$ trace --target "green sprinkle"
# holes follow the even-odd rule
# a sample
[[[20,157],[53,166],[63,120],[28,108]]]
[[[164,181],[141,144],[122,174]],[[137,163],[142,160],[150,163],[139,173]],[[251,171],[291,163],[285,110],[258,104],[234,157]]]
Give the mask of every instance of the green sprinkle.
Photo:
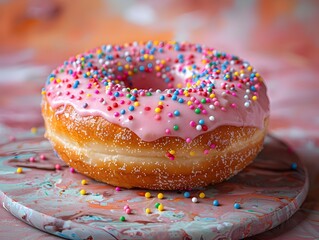
[[[156,207],[154,208],[158,208],[160,204],[161,203],[156,202],[154,206]]]
[[[152,93],[151,92],[147,92],[146,95],[147,96],[152,96]]]
[[[196,114],[200,114],[201,112],[202,111],[198,108],[196,108],[195,111]]]
[[[180,128],[179,127],[178,125],[174,125],[173,129],[176,131]]]
[[[123,222],[124,221],[126,220],[124,216],[122,216],[118,219]]]
[[[201,103],[206,103],[206,99],[204,97],[202,100],[201,98]]]

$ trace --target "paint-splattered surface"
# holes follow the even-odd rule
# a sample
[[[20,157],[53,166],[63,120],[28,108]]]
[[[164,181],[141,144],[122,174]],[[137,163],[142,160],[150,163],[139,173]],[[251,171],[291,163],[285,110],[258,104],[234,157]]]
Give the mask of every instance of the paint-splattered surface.
[[[236,54],[250,61],[264,77],[268,87],[271,104],[270,133],[287,142],[297,153],[308,169],[310,188],[305,202],[297,212],[287,221],[274,229],[253,237],[253,239],[314,239],[319,237],[319,167],[318,163],[319,153],[318,89],[319,59],[319,33],[317,25],[319,21],[319,8],[317,0],[245,1],[155,1],[149,2],[137,1],[78,1],[76,5],[71,1],[50,0],[45,2],[36,0],[25,1],[1,1],[0,7],[0,143],[4,143],[21,132],[28,131],[33,127],[42,127],[42,121],[40,113],[41,89],[46,78],[50,71],[70,56],[105,43],[119,43],[137,40],[164,40],[168,39],[185,40],[206,44],[228,52]],[[57,238],[30,227],[0,208],[1,221],[0,228],[0,238],[5,239],[54,239]]]
[[[74,173],[56,157],[48,141],[42,138],[43,131],[39,133],[20,138],[0,146],[0,194],[4,208],[23,221],[39,229],[61,237],[73,239],[143,239],[213,239],[228,238],[237,239],[254,235],[274,227],[287,220],[301,205],[305,198],[308,191],[308,177],[303,165],[295,153],[283,143],[272,137],[267,137],[263,150],[252,164],[232,179],[217,185],[203,189],[184,192],[168,191],[163,192],[155,191],[150,191],[151,197],[145,197],[147,190],[139,189],[134,190],[118,189],[112,186],[96,182],[78,173]],[[131,212],[125,212],[125,207],[129,208]],[[125,216],[125,221],[120,220],[121,216]],[[21,173],[16,172],[18,168],[22,169]],[[158,202],[163,208],[155,206]],[[81,194],[81,190],[85,190],[86,194]],[[145,212],[148,207],[151,213]],[[60,167],[57,171],[56,167],[57,163]],[[83,178],[87,182],[83,186]],[[215,199],[220,203],[214,204]],[[161,192],[163,197],[158,196]],[[197,202],[193,203],[195,197]]]

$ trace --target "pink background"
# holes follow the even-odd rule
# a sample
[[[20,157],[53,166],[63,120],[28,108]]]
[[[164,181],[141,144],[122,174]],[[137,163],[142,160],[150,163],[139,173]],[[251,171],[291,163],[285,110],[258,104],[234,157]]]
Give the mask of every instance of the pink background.
[[[41,89],[50,70],[61,63],[64,59],[98,45],[108,43],[121,43],[137,40],[183,40],[206,44],[221,50],[239,55],[253,64],[263,76],[267,84],[271,103],[270,132],[290,144],[307,166],[310,177],[310,191],[306,200],[302,207],[290,220],[273,230],[254,237],[252,239],[308,239],[319,238],[319,93],[319,33],[318,29],[319,17],[319,2],[314,0],[302,1],[290,0],[266,1],[213,1],[183,0],[173,1],[166,0],[156,1],[126,1],[122,0],[92,1],[24,0],[26,1],[0,1],[0,143],[21,132],[43,124],[40,112]],[[14,235],[17,239],[27,236],[27,239],[51,239],[55,238],[30,227],[11,216],[4,209],[0,208],[1,221],[0,230],[0,239],[12,238],[12,226],[15,226]]]

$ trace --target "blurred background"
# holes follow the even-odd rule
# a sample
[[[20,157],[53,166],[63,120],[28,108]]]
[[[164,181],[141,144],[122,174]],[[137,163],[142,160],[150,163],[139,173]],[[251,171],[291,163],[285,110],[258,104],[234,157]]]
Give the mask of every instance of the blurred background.
[[[270,133],[279,137],[290,144],[298,153],[307,165],[310,175],[310,191],[306,202],[301,210],[285,225],[275,231],[261,235],[259,239],[291,239],[287,236],[297,236],[306,238],[319,237],[319,185],[319,93],[319,0],[226,0],[222,1],[184,0],[162,0],[158,1],[134,0],[93,0],[89,1],[35,0],[0,0],[0,128],[1,142],[20,131],[43,125],[40,111],[41,91],[45,79],[52,69],[70,56],[102,44],[152,40],[176,40],[200,43],[231,53],[236,54],[251,62],[263,76],[267,84],[271,103]]]

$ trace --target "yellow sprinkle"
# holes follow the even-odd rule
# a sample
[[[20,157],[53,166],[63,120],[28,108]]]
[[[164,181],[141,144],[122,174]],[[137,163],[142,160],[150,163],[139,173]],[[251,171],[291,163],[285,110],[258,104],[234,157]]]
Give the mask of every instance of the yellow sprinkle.
[[[83,179],[81,182],[82,185],[87,185],[88,184],[87,180]]]
[[[155,70],[158,71],[160,71],[160,67],[159,66],[155,66]]]
[[[252,71],[252,66],[248,66],[247,69],[248,71]]]
[[[161,203],[158,207],[159,212],[160,211],[163,211],[164,209],[163,203],[162,205]]]
[[[87,72],[86,75],[89,76],[91,75],[91,72]]]
[[[36,127],[32,127],[31,129],[31,133],[36,134],[38,130]]]
[[[156,47],[159,43],[159,41],[158,40],[154,40],[153,43]]]
[[[151,193],[150,192],[146,192],[145,195],[146,198],[150,198],[151,197]]]
[[[260,74],[259,73],[255,73],[256,78],[257,77],[260,77]]]
[[[242,74],[246,72],[242,69],[243,70],[240,70],[241,75]]]
[[[18,169],[17,167],[16,173],[20,174],[21,172],[22,174],[23,170],[20,166]]]
[[[61,79],[57,78],[59,79],[56,79],[56,82],[59,83],[61,82]]]
[[[159,100],[158,105],[163,105],[163,103],[164,102],[160,101]]]
[[[170,150],[169,153],[173,155],[175,154],[175,151],[174,150]]]
[[[81,57],[80,60],[83,61],[86,59],[83,57]]]
[[[86,195],[86,190],[82,189],[80,191],[81,196],[82,195]]]
[[[161,111],[161,109],[159,108],[155,108],[155,112],[158,113],[162,112]]]
[[[90,97],[91,97],[91,94],[89,93],[85,96]]]
[[[161,60],[161,64],[165,64],[167,62],[165,60]]]
[[[96,53],[99,54],[103,53],[102,52],[101,49],[97,49]]]
[[[134,106],[137,107],[141,104],[138,102],[134,102]]]
[[[150,55],[149,58],[151,60],[155,59],[154,58],[154,55]]]
[[[189,154],[191,155],[189,156],[195,156],[197,154],[193,151],[192,150]]]
[[[205,60],[204,58],[202,61],[203,64],[206,64],[207,62],[206,58]]]
[[[199,197],[203,199],[204,197],[205,199],[205,195],[206,196],[204,192],[201,192],[199,195]]]
[[[125,69],[129,69],[129,64],[125,64],[124,67]]]
[[[50,78],[50,82],[54,81],[54,79],[56,78],[52,77]]]
[[[128,71],[128,75],[131,76],[133,75],[133,72],[132,71]]]
[[[255,101],[259,98],[257,96],[253,96],[252,99],[254,101]]]
[[[234,76],[238,76],[239,74],[237,71],[233,73]]]
[[[146,208],[145,210],[146,214],[150,214],[151,213],[151,209],[150,208]]]
[[[190,95],[187,91],[187,93],[184,93],[185,97],[188,97]]]
[[[164,194],[162,193],[158,193],[157,198],[159,199],[163,199],[164,198]]]
[[[220,72],[220,70],[218,69],[215,71],[218,75]]]
[[[118,67],[119,66],[123,64],[120,62],[117,63]]]
[[[144,54],[144,58],[146,61],[149,57],[149,55],[148,54]]]
[[[181,82],[180,84],[179,82],[177,85],[177,88],[181,88],[182,86]]]
[[[210,93],[210,98],[214,98],[215,96],[216,95],[212,93],[211,95]]]
[[[186,85],[188,89],[189,88],[191,87],[191,83],[187,83]]]
[[[192,103],[193,102],[189,100],[187,103],[187,104],[189,107]]]
[[[42,93],[40,94],[45,95],[46,93],[46,91],[44,90],[40,92]]]

